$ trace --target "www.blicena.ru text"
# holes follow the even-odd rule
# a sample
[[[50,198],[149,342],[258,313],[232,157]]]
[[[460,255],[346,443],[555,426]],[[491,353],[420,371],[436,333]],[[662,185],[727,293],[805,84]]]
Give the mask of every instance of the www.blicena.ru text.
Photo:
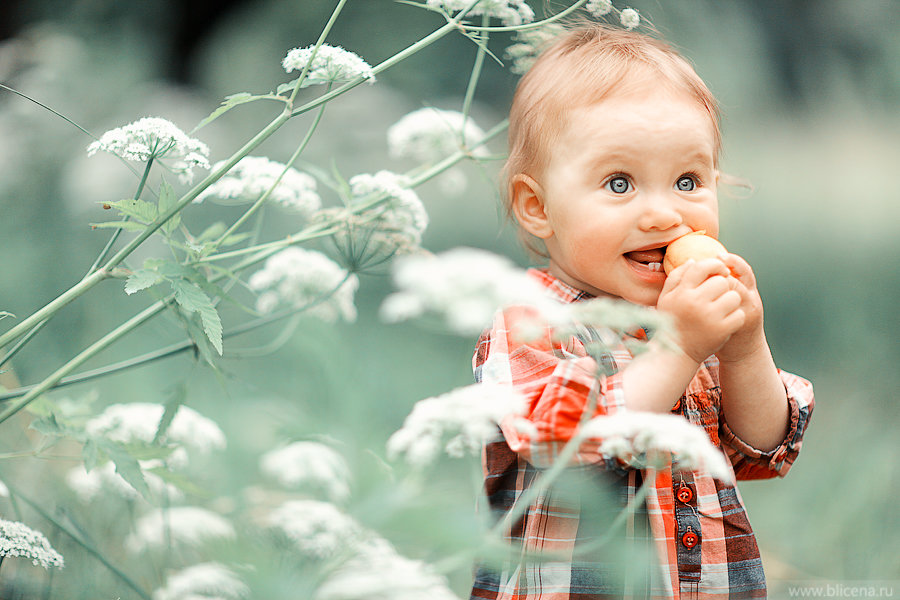
[[[900,582],[856,582],[850,583],[830,582],[826,583],[810,582],[793,582],[785,587],[789,597],[794,598],[889,598],[894,597],[894,591],[900,586]]]

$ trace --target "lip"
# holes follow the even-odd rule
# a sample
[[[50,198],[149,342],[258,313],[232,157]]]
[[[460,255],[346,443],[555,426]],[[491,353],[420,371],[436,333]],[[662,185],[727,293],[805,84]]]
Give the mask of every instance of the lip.
[[[664,270],[654,271],[650,269],[643,263],[635,261],[623,256],[626,263],[632,272],[644,283],[656,286],[661,286],[666,281],[666,274]],[[651,246],[643,249],[648,250],[656,248],[660,246]]]

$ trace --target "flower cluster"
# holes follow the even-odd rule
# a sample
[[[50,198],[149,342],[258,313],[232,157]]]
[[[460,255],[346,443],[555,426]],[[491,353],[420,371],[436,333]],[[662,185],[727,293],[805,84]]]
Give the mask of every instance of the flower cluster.
[[[387,297],[381,308],[381,316],[391,323],[421,316],[438,317],[453,331],[462,335],[478,334],[489,322],[497,309],[513,304],[523,304],[535,306],[548,313],[557,310],[540,285],[506,258],[483,250],[462,247],[449,250],[439,255],[415,255],[402,257],[395,262],[394,279],[399,291]]]
[[[86,433],[93,436],[102,436],[116,442],[125,443],[137,441],[151,443],[156,436],[159,425],[165,409],[161,404],[136,402],[132,403],[110,405],[99,415],[89,420],[85,426]],[[182,405],[178,408],[161,441],[176,446],[176,451],[168,458],[171,466],[184,466],[187,461],[186,451],[195,452],[203,456],[226,447],[226,439],[224,433],[216,423],[187,406]]]
[[[620,14],[620,21],[623,27],[629,30],[636,28],[640,23],[640,15],[636,10],[629,8],[623,9]]]
[[[454,457],[479,453],[484,441],[497,433],[497,426],[504,417],[523,413],[525,399],[508,385],[477,384],[457,389],[442,395],[417,402],[401,428],[391,436],[387,445],[388,455],[392,460],[402,455],[408,463],[417,467],[423,467],[433,462],[442,450]]]
[[[151,159],[163,161],[166,166],[178,175],[183,182],[189,183],[193,177],[193,167],[209,169],[209,148],[197,139],[191,138],[171,122],[161,118],[147,117],[121,127],[115,128],[104,133],[99,139],[88,146],[87,151],[90,156],[101,150],[114,154],[126,160],[145,162]]]
[[[302,561],[333,561],[337,566],[316,590],[312,600],[417,600],[424,598],[439,600],[456,600],[445,578],[435,573],[424,563],[401,556],[389,542],[363,526],[354,519],[331,504],[313,500],[289,500],[270,512],[265,523],[266,529],[288,543],[287,548],[296,552]]]
[[[157,589],[152,596],[152,600],[201,600],[205,599],[214,600],[242,600],[250,597],[250,588],[230,569],[218,562],[208,562],[191,566],[170,575],[167,579],[165,587]]]
[[[144,515],[136,522],[134,531],[125,539],[125,547],[135,554],[147,551],[162,551],[167,549],[170,543],[173,548],[186,549],[196,547],[208,542],[227,541],[236,538],[235,528],[227,520],[215,513],[203,508],[191,506],[177,506],[166,510],[156,509]]]
[[[383,539],[375,538],[364,542],[357,547],[355,555],[321,585],[314,596],[314,600],[420,600],[424,598],[431,600],[459,600],[451,591],[445,578],[433,572],[429,566],[421,561],[409,559],[397,553],[393,546]]]
[[[394,158],[410,158],[426,163],[436,162],[466,147],[470,143],[480,141],[484,136],[484,131],[471,119],[456,111],[426,107],[407,114],[389,128],[387,133],[389,153]],[[472,151],[476,155],[483,155],[487,153],[483,146]]]
[[[702,428],[692,424],[680,415],[643,412],[621,412],[613,415],[593,418],[582,427],[579,435],[585,438],[600,440],[599,451],[606,456],[619,459],[636,468],[662,467],[671,463],[674,470],[691,470],[704,469],[714,477],[727,481],[733,477],[727,461],[720,450],[713,445]]]
[[[466,16],[486,15],[500,20],[504,25],[515,26],[534,21],[534,13],[530,6],[523,0],[481,0],[473,9],[468,12]],[[426,5],[434,9],[442,9],[450,13],[463,10],[472,5],[472,0],[427,0]]]
[[[293,489],[309,490],[322,493],[331,502],[345,502],[349,496],[350,490],[349,484],[350,478],[349,469],[342,456],[328,446],[317,442],[301,441],[268,452],[260,459],[260,467],[263,474],[276,481],[284,488]]]
[[[612,0],[588,0],[584,7],[587,12],[593,16],[598,17],[605,16],[613,10]]]
[[[33,564],[48,569],[52,567],[62,568],[64,564],[63,556],[53,549],[44,535],[32,529],[20,522],[0,519],[0,559],[7,557],[17,557],[31,559]]]
[[[310,67],[302,86],[320,84],[326,84],[353,80],[359,77],[363,77],[371,83],[375,81],[375,75],[371,66],[356,54],[339,47],[321,44],[313,59],[312,55],[315,46],[310,46],[303,48],[295,48],[289,51],[283,60],[282,65],[287,73],[294,71],[302,71],[309,63]]]
[[[292,246],[283,250],[269,258],[262,269],[251,275],[248,284],[251,289],[260,293],[256,306],[261,313],[272,312],[281,303],[298,308],[308,305],[307,313],[332,323],[339,318],[353,322],[357,315],[354,303],[354,297],[358,284],[358,278],[354,274],[349,274],[333,261],[321,253]]]
[[[353,198],[350,205],[361,204],[382,195],[387,199],[373,208],[357,215],[361,223],[365,223],[372,228],[376,243],[402,251],[409,251],[419,246],[423,233],[429,222],[428,216],[420,197],[409,187],[410,183],[408,177],[385,170],[372,174],[362,174],[352,177],[349,182]]]
[[[80,465],[73,468],[66,474],[66,482],[82,502],[89,503],[111,492],[128,500],[136,500],[142,497],[140,493],[120,476],[116,472],[116,464],[110,461],[89,471]],[[143,471],[143,476],[150,490],[156,495],[165,497],[171,500],[180,498],[184,495],[176,486],[167,483],[158,475],[146,470],[158,465],[157,461],[139,461]]]
[[[287,501],[270,513],[266,524],[269,530],[287,540],[292,548],[304,556],[316,559],[330,559],[346,548],[355,544],[363,532],[362,526],[331,503],[305,499]]]
[[[551,23],[538,28],[519,31],[515,34],[515,43],[507,47],[505,51],[505,57],[511,61],[510,69],[513,73],[522,75],[532,66],[539,55],[554,39],[566,30],[556,23]]]
[[[240,203],[254,202],[271,189],[269,196],[270,200],[286,207],[296,210],[305,216],[309,216],[321,207],[321,200],[316,190],[316,182],[314,178],[291,167],[264,157],[247,156],[242,159],[227,172],[223,177],[199,194],[194,202],[200,202],[211,197],[227,202]],[[214,164],[214,170],[222,166],[224,161]]]

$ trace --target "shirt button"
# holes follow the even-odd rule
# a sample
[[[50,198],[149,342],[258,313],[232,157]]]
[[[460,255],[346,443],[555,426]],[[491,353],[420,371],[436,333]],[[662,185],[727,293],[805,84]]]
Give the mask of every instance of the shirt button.
[[[699,542],[699,536],[695,533],[688,527],[688,531],[682,536],[681,540],[684,546],[690,549],[697,545]]]
[[[678,490],[676,494],[677,499],[681,502],[686,504],[690,502],[693,498],[693,492],[691,488],[683,485]]]

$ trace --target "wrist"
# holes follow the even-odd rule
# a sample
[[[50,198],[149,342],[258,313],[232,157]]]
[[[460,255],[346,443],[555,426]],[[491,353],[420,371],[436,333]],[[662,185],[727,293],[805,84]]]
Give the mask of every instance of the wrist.
[[[771,359],[771,353],[764,332],[761,330],[750,337],[734,336],[715,354],[721,365],[726,365],[762,359]]]

